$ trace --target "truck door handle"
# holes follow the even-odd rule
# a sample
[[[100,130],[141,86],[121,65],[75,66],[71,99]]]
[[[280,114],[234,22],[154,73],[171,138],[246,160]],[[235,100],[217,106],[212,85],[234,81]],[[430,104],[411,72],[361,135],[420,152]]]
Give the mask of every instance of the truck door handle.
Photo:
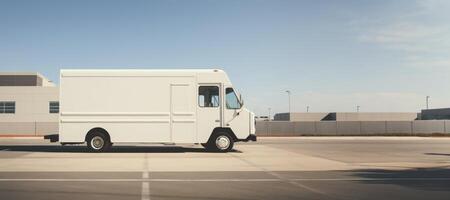
[[[220,120],[215,120],[215,122],[220,122]]]

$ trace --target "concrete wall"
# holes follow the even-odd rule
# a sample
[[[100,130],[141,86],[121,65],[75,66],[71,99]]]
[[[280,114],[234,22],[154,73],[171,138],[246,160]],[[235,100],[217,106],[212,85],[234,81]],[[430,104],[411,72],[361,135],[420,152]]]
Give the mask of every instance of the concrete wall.
[[[302,133],[306,135],[312,135],[316,133],[316,126],[314,122],[293,122],[294,126],[294,132],[297,133]]]
[[[337,123],[332,121],[328,121],[330,122],[313,122],[315,123],[316,131],[314,134],[315,135],[337,135]],[[300,133],[295,133],[298,134]]]
[[[288,122],[277,122],[279,123],[275,123],[269,124],[268,129],[268,133],[276,134],[278,135],[285,136],[292,135],[295,133],[294,130],[294,123]]]
[[[50,86],[49,87],[33,86],[0,86],[0,101],[15,101],[15,113],[0,113],[0,135],[40,135],[53,134],[58,132],[58,123],[59,113],[49,113],[49,101],[59,101],[59,88]]]
[[[6,135],[11,136],[18,135],[16,136],[23,135],[34,135],[38,136],[52,134],[57,134],[58,132],[58,122],[0,122],[0,135]]]
[[[450,133],[450,120],[445,120],[444,126],[445,130],[446,133]]]
[[[274,121],[335,121],[410,121],[418,119],[420,115],[419,113],[391,112],[348,112],[326,113],[302,113],[277,113],[274,117]]]
[[[362,134],[360,135],[382,135],[387,133],[387,129],[386,131],[387,126],[387,122],[385,121],[361,121],[360,123],[361,129],[360,133]]]
[[[337,122],[337,135],[361,135],[361,122],[359,121],[348,121],[350,122],[341,123]]]
[[[368,135],[420,135],[443,134],[450,134],[450,120],[417,120],[413,121],[338,121],[302,122],[292,122],[270,121],[261,121],[256,123],[256,134],[260,136],[305,136],[309,135],[316,136],[351,135],[359,135],[363,136]]]
[[[413,131],[412,128],[412,121],[390,121],[386,122],[386,133],[401,135],[411,135]]]
[[[445,121],[443,120],[422,120],[420,121],[413,121],[413,126],[412,128],[413,134],[421,134],[440,133],[444,133],[446,132]]]
[[[15,114],[0,114],[0,122],[57,122],[59,114],[49,113],[49,101],[59,101],[59,88],[57,87],[16,86],[2,86],[0,89],[0,101],[15,101]]]
[[[362,112],[355,112],[347,113],[344,112],[340,113],[336,113],[336,121],[410,121],[414,120],[418,117],[418,113],[412,113],[390,112],[372,112],[368,113]]]

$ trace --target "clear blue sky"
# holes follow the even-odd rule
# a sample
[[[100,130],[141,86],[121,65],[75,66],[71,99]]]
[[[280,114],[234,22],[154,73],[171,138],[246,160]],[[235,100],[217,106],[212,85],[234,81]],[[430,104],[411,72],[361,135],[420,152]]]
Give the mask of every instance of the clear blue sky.
[[[247,106],[259,115],[266,114],[269,107],[275,112],[287,111],[287,96],[285,90],[292,90],[293,111],[305,111],[308,104],[312,112],[331,111],[356,111],[356,105],[361,105],[361,111],[418,111],[425,106],[425,96],[431,95],[431,107],[450,107],[450,1],[425,0],[421,1],[406,0],[392,1],[379,0],[331,1],[157,1],[82,1],[40,1],[0,1],[0,71],[38,71],[57,83],[60,68],[204,68],[219,67],[227,71],[233,83],[243,94]]]

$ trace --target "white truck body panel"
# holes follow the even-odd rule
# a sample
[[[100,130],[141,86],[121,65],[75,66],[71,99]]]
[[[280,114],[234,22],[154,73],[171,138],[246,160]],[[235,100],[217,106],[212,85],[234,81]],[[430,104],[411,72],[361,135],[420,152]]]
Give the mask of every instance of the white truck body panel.
[[[231,128],[238,139],[244,139],[254,132],[254,115],[244,108],[238,110],[225,108],[226,103],[224,90],[232,86],[225,72],[221,70],[214,70],[209,70],[61,70],[60,77],[60,111],[59,140],[63,143],[69,143],[84,142],[87,133],[94,128],[101,128],[106,130],[110,136],[111,142],[166,143],[205,143],[215,128],[220,127]],[[220,105],[216,107],[200,107],[199,86],[215,86],[220,88]],[[240,114],[234,117],[238,111]]]

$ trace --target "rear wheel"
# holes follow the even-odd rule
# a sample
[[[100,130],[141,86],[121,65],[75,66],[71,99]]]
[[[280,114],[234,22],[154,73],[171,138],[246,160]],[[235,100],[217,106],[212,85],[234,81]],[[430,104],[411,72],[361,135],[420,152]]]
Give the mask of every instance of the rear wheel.
[[[87,144],[89,148],[92,152],[103,152],[108,150],[112,145],[105,133],[99,132],[95,132],[89,136],[87,140]]]
[[[212,135],[210,139],[206,145],[205,145],[207,150],[219,152],[227,152],[232,150],[234,145],[234,141],[232,137],[226,132],[219,132],[217,133]]]

